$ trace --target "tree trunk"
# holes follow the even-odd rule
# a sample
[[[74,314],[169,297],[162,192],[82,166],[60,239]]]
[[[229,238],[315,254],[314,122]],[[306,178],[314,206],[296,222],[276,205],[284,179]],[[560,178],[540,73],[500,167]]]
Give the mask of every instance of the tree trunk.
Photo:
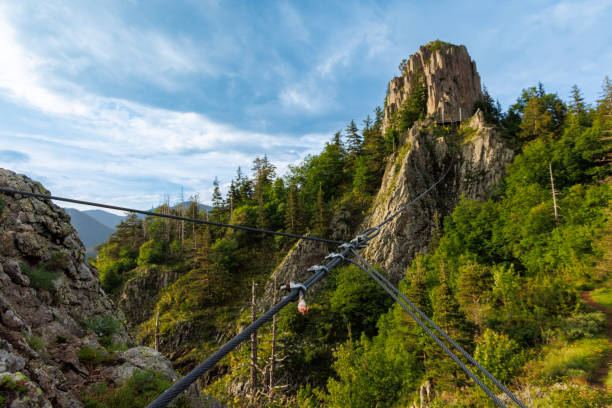
[[[251,405],[254,406],[256,393],[257,372],[256,368],[257,360],[257,333],[255,330],[251,335],[251,365],[250,369],[251,385]],[[256,285],[254,280],[252,283],[252,299],[251,303],[252,311],[252,322],[256,321],[256,304],[255,291]]]
[[[558,224],[559,220],[558,215],[558,209],[556,201],[556,193],[554,185],[554,181],[551,162],[549,162],[549,168],[551,183],[552,194],[553,200],[554,215],[556,224]]]
[[[276,316],[274,314],[272,324],[272,335],[271,354],[270,358],[269,381],[269,401],[271,401],[273,396],[274,386],[274,377],[275,353],[276,331]],[[275,276],[274,280],[274,284],[273,289],[274,287],[273,298],[273,304],[276,304],[276,298],[277,280]]]

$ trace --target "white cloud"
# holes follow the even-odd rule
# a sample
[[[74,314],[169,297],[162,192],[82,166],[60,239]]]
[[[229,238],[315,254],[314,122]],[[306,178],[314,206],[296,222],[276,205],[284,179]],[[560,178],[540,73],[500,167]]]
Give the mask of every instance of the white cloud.
[[[558,2],[527,18],[527,23],[531,25],[540,26],[547,26],[551,25],[557,28],[568,29],[572,31],[580,31],[588,28],[592,26],[594,22],[604,16],[603,12],[608,8],[612,6],[612,1],[608,0],[597,0],[579,1],[566,0]]]
[[[8,21],[5,10],[0,9],[0,63],[4,67],[0,71],[0,98],[8,99],[33,112],[39,112],[51,119],[60,119],[63,127],[61,136],[51,130],[46,134],[0,132],[0,150],[11,149],[28,152],[29,161],[12,164],[10,168],[40,178],[55,192],[91,200],[110,200],[117,204],[140,206],[151,201],[152,191],[183,185],[195,191],[208,192],[215,174],[228,180],[238,166],[248,171],[255,155],[268,154],[281,171],[308,154],[318,152],[328,136],[311,134],[297,138],[287,135],[274,135],[242,130],[234,126],[215,122],[203,115],[191,112],[180,112],[148,106],[123,99],[105,97],[90,93],[68,82],[60,82],[46,71],[47,64],[53,64],[20,43],[17,31]],[[189,69],[189,61],[182,61],[181,54],[173,54],[174,48],[161,37],[153,41],[159,51],[173,61],[172,65]],[[103,59],[108,55],[102,47],[95,57]],[[48,83],[60,84],[60,88],[49,88]],[[135,188],[142,189],[142,194],[133,193]],[[209,195],[205,194],[202,199],[207,200]]]

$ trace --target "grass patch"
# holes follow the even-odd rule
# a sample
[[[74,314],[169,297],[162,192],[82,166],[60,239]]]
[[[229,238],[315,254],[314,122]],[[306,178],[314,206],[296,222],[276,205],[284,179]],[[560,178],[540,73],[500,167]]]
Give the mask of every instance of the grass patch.
[[[28,343],[29,345],[34,351],[39,352],[44,349],[46,345],[44,341],[41,337],[35,335],[31,335],[28,339]]]
[[[101,348],[97,349],[92,348],[88,346],[84,346],[79,349],[77,356],[81,362],[87,365],[93,366],[98,365],[102,363],[112,361],[114,358],[114,353],[110,353],[105,350]]]
[[[121,408],[144,407],[150,403],[172,384],[160,374],[150,371],[143,371],[137,370],[127,382],[119,387],[110,387],[103,383],[96,384],[91,387],[81,396],[81,400],[86,408]],[[175,399],[175,407],[180,408],[186,408],[190,406],[184,396]]]
[[[400,149],[394,163],[394,171],[396,174],[400,170],[402,163],[407,155],[411,148],[411,144],[407,141]]]
[[[60,277],[60,273],[47,270],[46,262],[41,262],[37,267],[31,267],[27,265],[21,265],[22,271],[29,277],[30,281],[30,285],[38,289],[49,290],[49,291],[54,289],[54,281]]]
[[[472,139],[478,132],[478,130],[471,127],[469,126],[463,125],[459,128],[458,133],[458,137],[461,144],[465,144],[469,143]]]
[[[103,316],[93,316],[86,319],[83,323],[83,325],[97,335],[101,337],[107,337],[119,332],[121,327],[120,321],[116,319],[109,315],[105,315]]]
[[[554,380],[565,377],[577,378],[585,380],[589,379],[592,372],[596,370],[605,358],[609,345],[606,339],[602,338],[595,339],[585,339],[577,341],[560,348],[551,348],[536,367],[536,372],[539,376],[547,379]]]
[[[534,408],[548,408],[552,407],[559,408],[575,408],[579,407],[590,408],[604,408],[609,407],[612,402],[612,394],[593,388],[576,385],[569,385],[565,388],[560,388],[549,391],[545,398],[536,400]]]
[[[591,294],[591,298],[596,302],[608,308],[612,308],[612,287],[607,287],[605,288],[601,288],[594,290]]]

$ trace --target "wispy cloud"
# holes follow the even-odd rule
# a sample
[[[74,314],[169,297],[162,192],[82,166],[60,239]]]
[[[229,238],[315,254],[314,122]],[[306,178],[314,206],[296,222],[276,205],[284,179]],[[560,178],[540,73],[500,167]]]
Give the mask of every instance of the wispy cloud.
[[[25,153],[13,150],[0,150],[0,163],[9,163],[7,164],[13,163],[26,162],[29,160],[29,156]]]
[[[563,0],[533,14],[526,19],[527,24],[538,26],[552,26],[556,28],[560,28],[567,29],[571,31],[580,31],[591,27],[594,22],[603,17],[602,13],[607,9],[612,7],[612,1],[608,0],[590,0],[586,1],[568,0]]]
[[[316,153],[326,139],[326,135],[310,134],[295,138],[289,135],[262,133],[242,130],[234,126],[216,122],[201,114],[152,107],[124,99],[101,96],[86,91],[67,81],[58,89],[49,87],[44,66],[50,63],[20,42],[15,28],[8,22],[4,11],[0,15],[0,59],[4,66],[0,73],[0,97],[8,98],[25,107],[61,119],[67,132],[59,135],[55,132],[43,133],[1,133],[0,140],[9,141],[31,154],[26,166],[27,156],[11,150],[0,151],[0,161],[11,163],[13,168],[48,178],[52,187],[67,190],[83,197],[117,184],[117,180],[143,180],[156,176],[161,188],[186,184],[195,190],[208,191],[215,174],[232,174],[237,166],[249,167],[255,155],[269,154],[283,170],[309,153]],[[180,66],[180,55],[175,55],[173,47],[161,37],[145,40],[172,61],[174,66]],[[139,200],[150,200],[150,194],[143,190],[143,195],[131,195]],[[105,59],[108,55],[99,49],[97,58]],[[81,183],[74,183],[74,176],[78,174]],[[75,190],[78,186],[83,188],[79,195]]]

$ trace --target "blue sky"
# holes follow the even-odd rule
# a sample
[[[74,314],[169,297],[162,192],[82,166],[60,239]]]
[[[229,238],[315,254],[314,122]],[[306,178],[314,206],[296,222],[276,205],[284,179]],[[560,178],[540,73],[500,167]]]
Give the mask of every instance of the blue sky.
[[[490,94],[506,107],[516,99],[521,89],[543,81],[545,88],[567,99],[571,85],[578,84],[589,103],[597,99],[605,75],[612,75],[612,0],[560,1],[439,1],[435,2],[225,1],[9,1],[0,0],[0,165],[42,181],[54,194],[146,209],[167,195],[176,200],[182,186],[186,197],[197,192],[205,203],[209,201],[215,175],[226,186],[239,166],[249,170],[255,157],[267,154],[281,174],[308,154],[316,154],[336,130],[343,129],[352,118],[360,122],[384,101],[386,84],[396,74],[399,62],[433,39],[466,45]]]

